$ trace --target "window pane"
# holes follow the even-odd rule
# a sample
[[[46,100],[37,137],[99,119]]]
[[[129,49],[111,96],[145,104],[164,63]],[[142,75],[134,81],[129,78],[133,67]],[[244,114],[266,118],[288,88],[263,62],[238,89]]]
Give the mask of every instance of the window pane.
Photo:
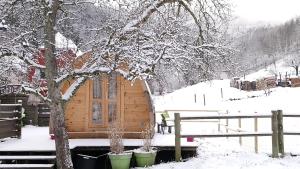
[[[109,82],[108,86],[109,84],[108,98],[111,99],[116,99],[117,93],[117,74],[115,73],[111,73],[109,77]]]
[[[93,78],[93,98],[98,98],[98,99],[102,98],[101,95],[102,97],[101,84],[101,80],[102,80],[100,76],[97,76]]]
[[[115,120],[116,120],[117,113],[116,112],[117,110],[116,103],[112,102],[110,103],[109,104],[108,110],[109,112],[109,122],[111,122]]]
[[[92,120],[94,124],[102,124],[103,120],[102,115],[102,105],[100,103],[94,102],[93,101],[92,112]]]

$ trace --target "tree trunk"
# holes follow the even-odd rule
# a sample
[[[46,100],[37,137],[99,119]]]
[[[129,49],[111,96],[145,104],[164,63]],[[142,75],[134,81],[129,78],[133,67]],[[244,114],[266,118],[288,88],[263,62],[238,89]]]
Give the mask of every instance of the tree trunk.
[[[296,72],[296,76],[298,76],[299,68],[299,66],[295,66]]]
[[[48,98],[51,99],[50,107],[51,109],[51,119],[53,127],[53,133],[55,136],[57,167],[59,169],[73,169],[73,163],[72,165],[71,155],[69,147],[68,136],[65,126],[65,120],[64,113],[63,104],[59,87],[54,80],[58,74],[56,62],[55,49],[55,33],[56,18],[60,5],[59,0],[53,0],[52,5],[45,13],[46,17],[45,38],[45,55],[46,67],[45,72],[47,81],[48,93]]]

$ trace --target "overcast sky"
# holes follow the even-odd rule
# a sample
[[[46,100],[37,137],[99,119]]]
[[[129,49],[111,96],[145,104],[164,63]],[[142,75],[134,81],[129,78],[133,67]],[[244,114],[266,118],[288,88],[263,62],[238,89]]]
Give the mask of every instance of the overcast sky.
[[[238,16],[244,21],[251,23],[263,22],[265,23],[278,24],[283,23],[288,20],[297,16],[300,16],[300,0],[232,0],[232,1],[234,5],[234,14]]]

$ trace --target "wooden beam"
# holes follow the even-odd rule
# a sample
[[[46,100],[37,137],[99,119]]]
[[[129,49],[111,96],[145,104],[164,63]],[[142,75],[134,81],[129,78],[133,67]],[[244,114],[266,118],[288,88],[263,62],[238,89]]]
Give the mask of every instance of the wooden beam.
[[[277,120],[278,116],[277,114],[279,113],[276,111],[272,111],[272,157],[274,158],[278,158],[279,156],[278,157],[279,152],[278,147],[278,118]]]
[[[3,169],[52,169],[54,168],[54,164],[0,164],[0,168]]]
[[[0,138],[16,137],[18,137],[19,133],[19,131],[9,131],[5,132],[1,132],[0,134]]]
[[[278,137],[279,153],[282,155],[280,156],[284,156],[284,137],[283,133],[284,135],[283,130],[283,115],[282,110],[277,110],[277,114],[278,126]]]
[[[180,124],[180,115],[179,113],[175,113],[175,160],[177,161],[181,161],[181,138],[180,129],[181,131],[180,127],[181,129]]]
[[[258,137],[256,136],[255,135],[254,142],[255,146],[254,144],[255,149],[255,153],[258,153]],[[258,132],[258,120],[256,117],[254,120],[254,131],[257,132]]]
[[[229,134],[199,134],[201,135],[197,134],[193,135],[194,134],[186,134],[188,135],[184,134],[180,136],[183,138],[192,137],[212,137],[210,138],[215,137],[245,137],[262,136],[272,136],[272,133],[231,133]]]
[[[55,160],[56,158],[56,156],[50,155],[24,155],[26,156],[22,155],[15,156],[5,155],[3,156],[2,154],[0,157],[0,160]]]
[[[281,116],[286,117],[300,117],[300,114],[284,114]]]
[[[269,115],[227,115],[223,116],[197,116],[191,117],[193,116],[189,117],[180,117],[181,120],[192,120],[207,119],[231,119],[246,118],[270,118],[273,116]]]
[[[19,115],[18,116],[19,112],[7,111],[0,111],[0,119],[3,118],[12,118],[20,116]]]
[[[166,112],[164,111],[170,112],[218,112],[221,110],[213,110],[199,109],[200,110],[194,109],[168,109],[166,110],[161,112]],[[160,111],[156,111],[159,113],[160,113]]]
[[[284,135],[300,135],[300,132],[284,132]]]

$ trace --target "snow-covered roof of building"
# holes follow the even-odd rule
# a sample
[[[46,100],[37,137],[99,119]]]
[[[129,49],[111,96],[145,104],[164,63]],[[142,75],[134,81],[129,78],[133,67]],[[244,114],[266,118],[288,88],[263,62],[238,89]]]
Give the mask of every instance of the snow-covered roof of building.
[[[71,49],[75,54],[76,52],[76,56],[79,56],[83,54],[78,48],[76,44],[71,40],[67,38],[59,32],[57,32],[55,36],[55,47],[58,49]],[[44,46],[39,47],[42,48],[44,48]]]

